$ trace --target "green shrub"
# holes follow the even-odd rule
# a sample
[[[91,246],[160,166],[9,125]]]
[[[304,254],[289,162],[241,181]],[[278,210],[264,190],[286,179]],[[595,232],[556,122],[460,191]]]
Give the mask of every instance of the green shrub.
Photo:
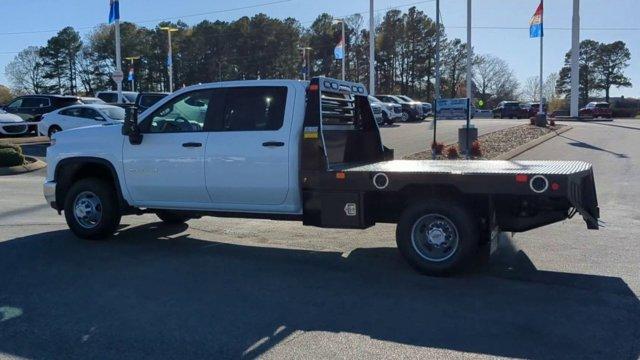
[[[0,148],[0,167],[7,167],[16,166],[24,164],[25,160],[24,156],[20,153],[16,151],[12,148]]]
[[[3,149],[12,149],[16,152],[20,154],[22,154],[23,153],[21,147],[18,145],[7,143],[0,143],[0,150]]]

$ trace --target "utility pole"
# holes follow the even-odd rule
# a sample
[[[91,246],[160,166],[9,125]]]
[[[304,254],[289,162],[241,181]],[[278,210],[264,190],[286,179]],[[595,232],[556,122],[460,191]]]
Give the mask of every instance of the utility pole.
[[[374,11],[374,0],[370,0],[370,4],[369,15],[370,19],[369,24],[369,92],[371,95],[375,95],[375,38],[374,34],[375,30]]]
[[[177,28],[167,27],[162,27],[159,29],[166,31],[167,31],[168,37],[168,56],[167,61],[169,80],[169,92],[172,93],[174,88],[173,81],[173,70],[172,47],[172,38],[171,33],[179,30]]]
[[[571,73],[570,77],[571,81],[570,104],[570,117],[579,117],[579,73],[580,34],[580,28],[579,0],[573,0],[572,31],[571,65]]]
[[[126,57],[125,59],[130,61],[131,69],[132,71],[134,68],[134,61],[140,59],[140,56],[134,56],[130,57]],[[136,75],[133,75],[131,76],[130,77],[131,91],[135,91],[135,80],[134,76]]]

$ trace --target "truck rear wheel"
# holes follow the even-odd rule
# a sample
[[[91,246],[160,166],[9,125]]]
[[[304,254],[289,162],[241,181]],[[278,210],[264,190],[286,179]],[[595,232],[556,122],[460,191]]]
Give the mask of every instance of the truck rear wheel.
[[[396,229],[396,239],[399,250],[412,267],[425,274],[440,276],[454,273],[463,269],[470,261],[478,246],[478,227],[472,216],[464,206],[439,200],[430,200],[425,203],[409,206],[402,214]]]
[[[110,236],[116,231],[121,219],[116,192],[112,185],[108,182],[97,178],[86,178],[78,181],[71,186],[66,196],[64,204],[65,219],[69,227],[75,235],[81,238],[95,240],[104,239]]]
[[[156,212],[156,214],[159,219],[165,223],[170,224],[182,224],[186,222],[192,218],[189,217],[181,214],[177,212],[165,210],[160,210]]]

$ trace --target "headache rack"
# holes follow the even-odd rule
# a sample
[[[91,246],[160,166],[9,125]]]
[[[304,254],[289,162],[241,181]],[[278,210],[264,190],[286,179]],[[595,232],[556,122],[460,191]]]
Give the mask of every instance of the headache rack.
[[[368,100],[368,94],[364,85],[340,80],[322,77],[317,77],[310,80],[307,92],[307,105],[304,124],[304,136],[302,150],[302,170],[312,170],[329,171],[348,163],[357,164],[372,162],[392,158],[392,151],[385,148],[382,143],[378,127]]]

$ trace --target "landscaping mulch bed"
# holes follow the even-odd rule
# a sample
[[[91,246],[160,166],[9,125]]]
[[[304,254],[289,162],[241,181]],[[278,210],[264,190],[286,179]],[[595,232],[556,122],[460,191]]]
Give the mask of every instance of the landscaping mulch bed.
[[[473,159],[493,159],[507,152],[545,135],[558,130],[566,125],[560,125],[550,126],[545,128],[527,124],[512,127],[482,135],[478,137],[481,152],[480,156],[474,156]],[[431,149],[412,154],[405,157],[404,159],[417,160],[432,159]],[[446,155],[451,147],[457,148],[457,144],[451,144],[444,147],[443,155],[438,155],[436,159],[447,159]],[[459,158],[464,158],[461,154]]]

